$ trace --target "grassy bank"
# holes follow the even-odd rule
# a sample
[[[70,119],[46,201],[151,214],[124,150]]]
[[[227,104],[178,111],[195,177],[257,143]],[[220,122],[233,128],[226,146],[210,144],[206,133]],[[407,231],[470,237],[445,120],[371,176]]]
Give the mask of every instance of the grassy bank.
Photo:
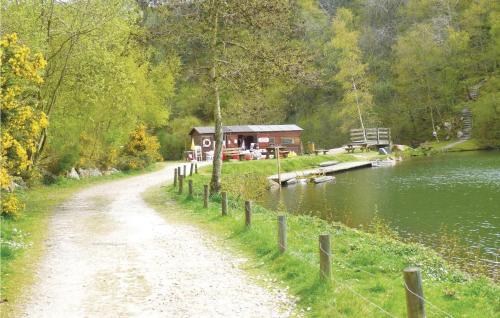
[[[163,162],[139,171],[122,172],[109,176],[90,178],[80,180],[62,179],[57,183],[47,186],[43,185],[27,190],[16,192],[26,205],[25,210],[18,219],[1,218],[1,280],[0,297],[2,301],[0,308],[3,317],[13,310],[14,304],[25,288],[32,284],[37,263],[44,251],[44,241],[47,237],[48,223],[55,207],[67,199],[78,190],[91,185],[157,170],[165,166]]]
[[[242,175],[251,172],[259,175],[266,176],[272,175],[277,173],[277,160],[254,160],[252,161],[237,161],[225,163],[223,172],[225,176],[230,176]],[[360,159],[348,154],[342,154],[338,155],[303,156],[302,156],[280,160],[281,172],[288,172],[303,169],[317,167],[319,163],[331,160],[335,160],[344,162],[358,160]],[[357,152],[356,155],[362,155],[371,158],[378,156],[377,152]]]
[[[458,142],[461,140],[435,141],[427,142],[422,145],[424,146],[408,151],[412,155],[424,155],[436,153],[447,152],[477,151],[482,150],[487,150],[488,147],[480,144],[477,140],[473,139],[469,139],[462,142]]]
[[[328,223],[314,217],[294,215],[287,215],[288,236],[288,250],[284,255],[278,254],[277,243],[276,213],[258,206],[254,207],[253,224],[250,230],[244,227],[242,194],[234,193],[230,198],[230,216],[220,217],[220,197],[212,197],[209,209],[204,209],[201,197],[203,183],[208,184],[210,170],[204,170],[192,178],[195,186],[195,198],[191,200],[169,187],[166,194],[164,188],[154,190],[147,195],[147,200],[160,211],[168,200],[176,199],[180,213],[187,221],[194,222],[222,237],[230,244],[245,252],[261,269],[271,273],[278,280],[290,288],[290,292],[300,298],[299,304],[304,308],[310,307],[310,311],[305,311],[312,317],[382,317],[387,316],[406,317],[406,309],[402,273],[406,266],[417,266],[421,268],[424,280],[424,293],[429,302],[427,306],[428,317],[446,316],[443,312],[459,317],[496,317],[500,309],[498,305],[500,294],[498,286],[483,278],[471,278],[449,265],[432,250],[417,244],[403,243],[387,236],[383,227],[375,233],[367,233],[348,228],[339,223]],[[248,172],[253,171],[253,177],[275,173],[275,161],[268,161],[228,163],[223,165],[224,185],[240,182],[239,176],[243,174],[248,179]],[[326,284],[319,281],[318,233],[330,233],[332,245],[332,282]],[[290,158],[282,162],[283,171],[288,171],[310,167],[321,161],[336,159],[352,161],[352,157],[320,157]]]
[[[237,197],[242,197],[258,201],[263,191],[267,191],[269,184],[267,177],[278,173],[278,166],[276,160],[256,160],[254,161],[237,161],[224,163],[222,183],[223,188]],[[349,154],[310,156],[302,156],[280,160],[280,168],[282,173],[318,167],[319,163],[327,161],[335,161],[344,162],[360,160],[368,160],[378,158],[386,158],[376,152],[372,151],[370,152],[357,152],[353,155]],[[208,173],[205,177],[207,184],[208,180]]]

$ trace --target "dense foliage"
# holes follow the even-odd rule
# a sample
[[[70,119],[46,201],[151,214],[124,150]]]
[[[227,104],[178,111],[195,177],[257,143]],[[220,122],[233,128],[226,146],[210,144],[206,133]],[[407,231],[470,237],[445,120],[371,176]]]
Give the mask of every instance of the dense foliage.
[[[312,141],[321,146],[332,147],[346,143],[350,128],[380,126],[391,127],[394,142],[415,144],[431,139],[434,130],[440,139],[453,139],[462,128],[461,110],[467,107],[472,111],[474,125],[473,136],[483,145],[500,146],[500,125],[498,65],[500,53],[500,4],[487,0],[464,1],[431,0],[337,1],[332,0],[206,1],[91,0],[63,2],[53,1],[7,1],[2,3],[2,34],[18,34],[20,47],[27,47],[45,57],[46,63],[39,59],[40,77],[17,99],[33,108],[32,118],[38,123],[33,135],[17,139],[26,151],[8,169],[21,169],[19,165],[39,167],[43,173],[62,174],[74,167],[109,167],[115,165],[132,131],[141,123],[157,135],[161,146],[159,150],[164,158],[178,159],[190,144],[188,133],[193,125],[211,125],[219,117],[223,124],[296,123],[304,128],[303,142]],[[2,129],[8,132],[6,114],[2,104]],[[2,83],[2,94],[7,96],[7,90]],[[37,152],[30,150],[36,144]]]
[[[2,34],[9,37],[2,40],[2,74],[2,189],[11,183],[10,176],[22,177],[21,183],[41,180],[32,176],[46,175],[45,180],[55,180],[53,176],[65,174],[73,167],[95,167],[104,169],[116,165],[131,132],[142,122],[149,128],[164,127],[169,117],[169,99],[173,96],[175,78],[179,67],[179,61],[175,56],[152,62],[154,48],[144,44],[144,29],[140,26],[141,12],[134,1],[120,0],[104,1],[96,0],[63,2],[55,1],[34,2],[30,1],[2,2]],[[2,200],[6,208],[16,206],[10,195],[4,194]],[[30,49],[38,54],[30,57]]]
[[[499,120],[498,101],[499,6],[496,2],[485,0],[469,1],[407,0],[368,1],[301,0],[288,2],[292,4],[289,14],[290,32],[274,35],[275,41],[271,43],[290,56],[288,69],[300,70],[300,76],[276,76],[272,78],[252,77],[253,85],[248,90],[234,90],[230,81],[221,99],[224,124],[278,123],[289,122],[297,123],[304,128],[304,142],[312,141],[324,146],[339,146],[348,140],[347,129],[361,127],[356,105],[360,106],[363,119],[368,127],[381,126],[392,128],[394,142],[414,144],[433,139],[432,132],[436,131],[440,139],[457,138],[457,132],[463,129],[459,114],[465,106],[472,110],[474,121],[473,136],[485,145],[498,146],[499,132],[497,124]],[[203,75],[203,42],[197,41],[198,32],[191,30],[195,35],[169,31],[165,28],[165,20],[186,23],[179,11],[166,10],[163,6],[144,6],[147,31],[151,36],[150,43],[162,52],[174,52],[183,61],[172,106],[171,123],[194,117],[207,124],[213,122],[212,94],[207,77]],[[180,135],[187,135],[190,128],[186,125]],[[253,52],[251,46],[247,51],[249,57]],[[290,82],[290,77],[299,79]],[[267,69],[271,65],[260,65]]]
[[[118,151],[125,144],[130,133],[140,121],[152,128],[166,125],[169,116],[168,101],[173,92],[174,79],[178,68],[178,60],[166,58],[154,63],[150,59],[154,51],[152,47],[143,44],[145,34],[139,23],[141,12],[133,1],[120,0],[106,1],[85,1],[60,2],[54,1],[35,2],[27,1],[9,2],[2,7],[2,32],[17,32],[24,43],[45,56],[47,63],[38,99],[41,109],[50,119],[50,126],[43,130],[38,162],[51,173],[60,174],[75,166],[110,166],[109,154]]]

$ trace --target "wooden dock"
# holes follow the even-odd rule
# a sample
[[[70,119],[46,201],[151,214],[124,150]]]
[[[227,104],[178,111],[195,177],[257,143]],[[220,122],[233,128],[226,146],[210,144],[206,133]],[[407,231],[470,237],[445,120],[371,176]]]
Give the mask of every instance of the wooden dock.
[[[339,161],[325,161],[327,162],[323,162],[318,165],[321,167],[326,167],[335,165],[339,163]]]
[[[291,179],[296,178],[302,178],[314,175],[331,174],[359,168],[367,167],[371,167],[372,165],[371,161],[357,161],[355,162],[345,162],[330,166],[291,172],[281,173],[281,182],[283,183]],[[279,178],[277,174],[267,178],[278,183]]]

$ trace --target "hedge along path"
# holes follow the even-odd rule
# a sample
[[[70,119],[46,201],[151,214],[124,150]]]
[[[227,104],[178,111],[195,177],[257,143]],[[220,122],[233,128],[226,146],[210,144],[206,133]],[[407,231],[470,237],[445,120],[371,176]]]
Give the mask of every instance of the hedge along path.
[[[157,172],[91,187],[78,193],[71,199],[58,208],[51,220],[47,250],[38,270],[36,283],[28,292],[16,316],[27,317],[255,317],[288,317],[293,310],[293,302],[279,294],[275,294],[257,285],[243,272],[237,268],[241,261],[216,247],[208,237],[192,226],[167,222],[143,201],[141,193],[150,187],[172,180],[174,165]]]

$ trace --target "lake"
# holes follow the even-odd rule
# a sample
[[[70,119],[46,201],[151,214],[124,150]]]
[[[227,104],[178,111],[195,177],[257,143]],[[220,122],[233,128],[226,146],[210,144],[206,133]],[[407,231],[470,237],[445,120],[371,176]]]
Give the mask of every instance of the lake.
[[[428,157],[411,158],[389,167],[365,168],[337,174],[335,183],[313,184],[299,184],[268,192],[262,205],[275,210],[280,200],[284,203],[289,212],[315,215],[326,220],[340,221],[352,227],[361,228],[369,226],[376,215],[387,223],[403,237],[410,237],[430,246],[436,246],[445,232],[458,238],[461,246],[470,249],[477,249],[485,262],[496,268],[498,264],[500,233],[500,152],[493,151],[475,152],[449,153]]]

